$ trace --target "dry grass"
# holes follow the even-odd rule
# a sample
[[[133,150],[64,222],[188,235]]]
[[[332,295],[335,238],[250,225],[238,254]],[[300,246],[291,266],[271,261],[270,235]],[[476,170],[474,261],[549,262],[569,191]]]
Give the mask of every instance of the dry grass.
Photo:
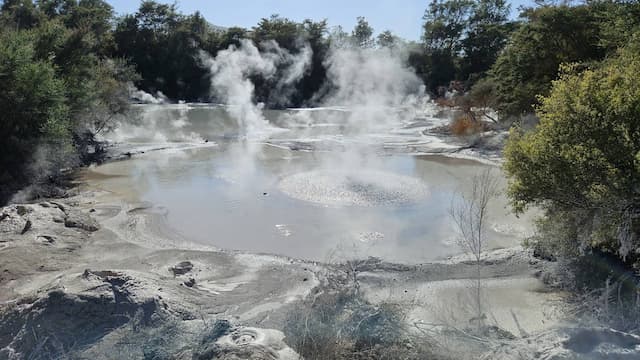
[[[434,100],[435,104],[441,107],[446,107],[453,108],[457,106],[455,99],[456,98],[451,98],[439,97],[435,99]]]
[[[363,360],[374,359],[444,359],[436,354],[434,343],[425,337],[418,338],[407,330],[403,311],[398,305],[390,304],[372,305],[358,295],[356,291],[345,290],[333,292],[322,292],[302,303],[290,313],[285,326],[286,341],[299,355],[308,360],[349,359],[359,359]]]
[[[488,130],[486,124],[473,118],[470,114],[466,113],[456,117],[449,126],[452,134],[456,136],[470,136],[479,134]]]

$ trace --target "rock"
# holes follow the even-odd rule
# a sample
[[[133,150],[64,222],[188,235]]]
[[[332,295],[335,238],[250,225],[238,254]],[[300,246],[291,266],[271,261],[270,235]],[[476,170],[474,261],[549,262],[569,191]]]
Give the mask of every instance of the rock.
[[[27,220],[24,227],[21,232],[21,235],[23,235],[31,229],[32,225],[32,224],[31,220]]]
[[[43,243],[47,244],[47,245],[56,243],[55,242],[55,237],[47,235],[40,235],[39,234],[38,239],[43,239]]]
[[[175,275],[173,276],[183,275],[192,271],[193,267],[194,267],[192,263],[188,261],[183,261],[173,267],[172,266],[169,270]]]
[[[50,203],[55,206],[63,212],[66,213],[66,208],[63,204],[56,202],[51,201]]]
[[[73,212],[68,214],[64,222],[65,226],[71,228],[77,228],[92,232],[99,230],[99,225],[94,219],[87,215],[79,212]]]
[[[190,288],[194,287],[196,283],[195,279],[191,278],[189,280],[184,282],[184,285]]]
[[[558,260],[557,259],[554,254],[551,253],[539,246],[535,246],[533,252],[533,257],[539,259],[551,262],[555,262]]]
[[[160,310],[153,298],[118,297],[107,293],[83,294],[68,293],[61,290],[55,290],[36,298],[27,298],[19,300],[24,305],[11,308],[0,314],[0,344],[5,345],[0,350],[0,359],[68,358],[68,350],[90,345],[135,318],[142,324],[149,324],[152,316]],[[5,349],[10,349],[12,353],[7,353]],[[49,339],[53,334],[56,339]]]
[[[28,208],[26,206],[22,205],[17,205],[16,208],[17,213],[19,216],[23,216],[27,214],[28,212]]]

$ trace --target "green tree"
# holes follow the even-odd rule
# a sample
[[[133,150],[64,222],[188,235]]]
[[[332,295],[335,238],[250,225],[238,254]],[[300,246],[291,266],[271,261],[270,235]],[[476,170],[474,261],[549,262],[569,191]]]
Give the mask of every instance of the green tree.
[[[589,0],[588,3],[594,10],[600,35],[599,44],[608,52],[615,52],[617,49],[626,45],[632,36],[640,31],[640,2],[636,1],[618,1],[596,0]]]
[[[462,48],[462,41],[468,26],[468,19],[473,7],[473,1],[469,0],[432,0],[423,17],[424,22],[423,29],[423,40],[428,51],[446,54],[453,58],[458,55]]]
[[[393,48],[399,44],[400,40],[397,36],[395,36],[390,30],[386,30],[378,35],[377,39],[377,43],[378,47],[385,48]]]
[[[427,71],[427,85],[432,91],[437,92],[439,87],[448,86],[451,81],[458,78],[459,68],[459,58],[461,54],[463,41],[468,25],[468,19],[473,7],[473,0],[432,0],[423,17],[424,22],[423,29],[423,40],[426,51]]]
[[[593,9],[586,5],[572,7],[566,6],[548,6],[526,10],[523,14],[525,20],[512,35],[507,46],[497,59],[490,72],[496,84],[496,95],[498,99],[498,110],[505,116],[518,116],[533,112],[533,107],[537,102],[537,95],[547,95],[551,85],[551,81],[557,78],[559,68],[561,64],[579,62],[586,63],[602,59],[605,53],[599,45],[599,36],[598,25]]]
[[[35,148],[43,143],[53,143],[65,148],[70,132],[69,115],[65,95],[65,83],[57,77],[54,65],[48,60],[38,59],[34,44],[33,34],[25,31],[0,31],[0,107],[2,111],[0,118],[0,182],[0,202],[4,202],[18,184],[27,182],[31,178],[40,174],[27,172]]]
[[[32,0],[4,0],[0,8],[0,24],[1,26],[16,30],[29,29],[38,25],[42,18],[41,14],[35,5]]]
[[[343,28],[343,27],[339,25],[332,28],[329,34],[329,41],[332,47],[339,48],[345,48],[351,46],[352,42],[351,37]]]
[[[304,39],[310,46],[312,53],[311,64],[310,68],[301,81],[298,87],[298,99],[293,99],[292,103],[296,105],[314,105],[306,103],[321,89],[325,82],[327,70],[325,66],[325,62],[329,52],[330,44],[328,37],[328,27],[326,19],[317,22],[306,18],[302,23]]]
[[[573,250],[593,248],[614,252],[625,258],[638,259],[640,224],[640,120],[640,54],[638,46],[630,46],[614,58],[599,66],[580,72],[577,66],[565,66],[559,79],[554,82],[549,95],[541,99],[537,112],[541,122],[534,131],[524,134],[514,130],[505,152],[506,162],[504,167],[510,179],[509,194],[516,210],[521,211],[531,204],[544,207],[554,222],[562,223],[562,228],[571,230],[556,235],[558,243],[563,243]]]
[[[461,46],[463,53],[461,79],[466,80],[470,77],[483,77],[488,69],[492,66],[500,52],[505,46],[510,33],[513,29],[513,24],[508,21],[510,11],[510,7],[505,0],[480,0],[474,3],[469,18],[465,37],[461,41]]]
[[[373,38],[374,29],[372,28],[364,17],[358,17],[357,22],[351,34],[352,38],[356,45],[362,48],[370,48],[374,46],[375,42]]]
[[[200,50],[213,45],[208,24],[199,13],[187,16],[178,13],[175,5],[162,4],[152,1],[143,1],[135,14],[122,17],[117,23],[114,35],[116,49],[114,53],[115,57],[130,59],[135,66],[142,79],[136,84],[146,91],[154,93],[160,90],[172,99],[197,101],[202,99],[203,95],[208,94],[208,82],[206,78],[206,71],[201,65],[198,59]]]
[[[302,33],[302,27],[301,25],[286,18],[281,17],[278,15],[273,15],[269,18],[262,18],[256,27],[253,28],[253,40],[256,44],[260,44],[266,41],[271,40],[275,41],[280,47],[291,51],[298,48],[298,42]]]

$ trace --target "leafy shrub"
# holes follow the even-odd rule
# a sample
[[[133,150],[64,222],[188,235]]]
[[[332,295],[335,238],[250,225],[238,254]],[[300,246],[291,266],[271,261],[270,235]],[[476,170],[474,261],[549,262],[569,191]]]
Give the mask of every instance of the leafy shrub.
[[[638,84],[640,69],[640,57],[637,49],[629,48],[601,65],[581,72],[576,67],[566,67],[560,79],[554,82],[550,95],[542,99],[537,113],[541,121],[535,130],[526,134],[513,130],[505,150],[506,162],[504,167],[510,178],[509,193],[516,210],[521,211],[533,203],[546,209],[548,218],[554,218],[557,227],[564,229],[560,239],[577,253],[592,249],[613,253],[630,262],[637,262],[640,246],[640,200],[637,180],[640,176],[640,90]]]

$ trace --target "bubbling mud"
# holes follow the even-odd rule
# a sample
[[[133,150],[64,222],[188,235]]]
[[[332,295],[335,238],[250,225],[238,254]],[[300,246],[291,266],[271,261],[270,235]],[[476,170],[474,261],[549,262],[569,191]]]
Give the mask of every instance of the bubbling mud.
[[[355,172],[343,172],[318,170],[290,175],[279,182],[279,189],[285,194],[296,199],[319,204],[333,206],[358,206],[367,207],[407,205],[416,203],[429,196],[428,186],[419,179],[387,172],[367,170]]]

